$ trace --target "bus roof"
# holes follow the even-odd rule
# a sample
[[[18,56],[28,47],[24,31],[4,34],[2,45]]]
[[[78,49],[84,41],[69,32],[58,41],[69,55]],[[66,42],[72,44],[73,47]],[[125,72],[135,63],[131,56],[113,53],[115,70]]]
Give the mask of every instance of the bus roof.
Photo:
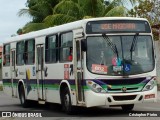
[[[12,37],[9,38],[4,41],[3,44],[6,44],[12,42],[21,40],[25,40],[34,38],[42,36],[45,36],[57,33],[62,32],[73,30],[79,28],[84,27],[83,25],[89,21],[102,20],[143,20],[147,21],[146,19],[142,18],[126,17],[100,17],[98,18],[92,18],[80,20],[74,22],[68,23],[53,27],[51,27],[44,29],[28,33],[20,35],[19,35]]]

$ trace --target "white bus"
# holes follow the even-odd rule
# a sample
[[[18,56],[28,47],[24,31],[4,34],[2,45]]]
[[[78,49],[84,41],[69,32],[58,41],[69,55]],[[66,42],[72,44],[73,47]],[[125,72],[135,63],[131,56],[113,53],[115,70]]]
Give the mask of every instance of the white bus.
[[[56,103],[61,104],[66,113],[71,113],[73,109],[73,106],[82,106],[86,107],[101,106],[121,106],[123,110],[132,110],[135,103],[156,102],[157,100],[156,69],[154,47],[153,38],[150,26],[146,19],[125,17],[105,17],[103,18],[98,18],[86,19],[54,27],[9,38],[3,45],[3,84],[4,92],[14,97],[19,98],[23,107],[27,106],[29,100],[37,101],[41,104],[50,103]]]

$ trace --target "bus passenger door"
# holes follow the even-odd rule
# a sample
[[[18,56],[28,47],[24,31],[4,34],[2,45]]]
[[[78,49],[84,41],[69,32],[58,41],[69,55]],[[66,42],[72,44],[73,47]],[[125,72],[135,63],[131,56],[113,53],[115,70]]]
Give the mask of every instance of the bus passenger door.
[[[44,45],[42,44],[38,45],[36,47],[36,66],[37,78],[38,92],[38,97],[39,103],[44,104],[45,102],[45,89],[44,84],[45,86],[44,75]]]
[[[75,74],[76,72],[76,78],[75,76],[76,80],[76,87],[77,93],[78,103],[83,103],[84,101],[84,97],[83,82],[83,55],[81,49],[81,43],[79,39],[76,41],[76,44],[75,57],[76,55],[75,59],[76,57],[75,64],[75,72],[76,70]]]
[[[15,54],[15,49],[11,49],[11,82],[12,92],[12,96],[15,96],[16,98],[16,88],[14,87],[18,87],[14,85],[14,82],[16,78],[16,71],[15,66],[16,68],[15,64],[16,66],[15,62],[15,58],[16,52]]]

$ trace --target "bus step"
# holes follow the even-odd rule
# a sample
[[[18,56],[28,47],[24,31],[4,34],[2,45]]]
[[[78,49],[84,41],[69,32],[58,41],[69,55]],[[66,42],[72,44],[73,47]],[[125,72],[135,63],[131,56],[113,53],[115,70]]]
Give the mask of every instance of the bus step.
[[[45,104],[45,100],[39,100],[38,103],[41,104]]]

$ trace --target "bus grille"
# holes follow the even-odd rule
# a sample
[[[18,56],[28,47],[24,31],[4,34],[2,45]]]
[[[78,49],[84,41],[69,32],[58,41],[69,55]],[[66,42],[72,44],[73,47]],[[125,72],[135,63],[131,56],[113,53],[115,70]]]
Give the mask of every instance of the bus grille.
[[[127,96],[113,96],[113,99],[116,101],[121,101],[130,100],[134,100],[136,97],[136,95],[129,95]]]
[[[110,93],[124,93],[124,92],[123,88],[127,88],[126,89],[125,93],[133,92],[137,92],[141,91],[148,81],[149,80],[145,78],[147,77],[142,77],[144,78],[130,78],[118,79],[114,79],[100,80],[105,84],[112,86],[108,88],[107,87],[107,92]]]
[[[109,87],[108,92],[123,92],[122,89],[123,88],[110,88]],[[132,88],[127,88],[127,91],[125,92],[132,92],[135,91],[133,92],[138,91],[139,88],[138,87],[134,87]]]

